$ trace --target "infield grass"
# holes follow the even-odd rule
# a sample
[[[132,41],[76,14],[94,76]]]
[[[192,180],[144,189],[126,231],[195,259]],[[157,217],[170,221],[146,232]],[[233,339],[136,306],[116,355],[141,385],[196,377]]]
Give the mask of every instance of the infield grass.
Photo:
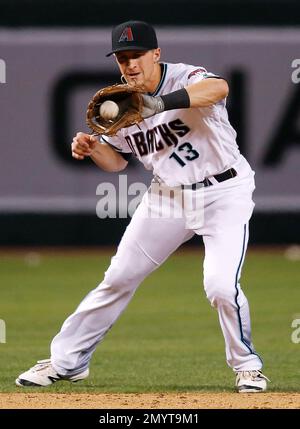
[[[62,382],[41,390],[45,392],[107,392],[234,391],[234,375],[225,362],[224,343],[216,312],[206,299],[202,284],[202,251],[181,251],[176,253],[159,269],[144,281],[126,310],[94,354],[91,365],[91,375],[86,381],[76,384]],[[0,261],[1,302],[0,318],[6,322],[6,343],[0,344],[0,392],[21,391],[13,384],[17,375],[30,367],[38,360],[49,357],[49,343],[65,319],[76,307],[82,298],[101,281],[114,250],[94,252],[53,252],[1,254]],[[255,347],[265,362],[264,371],[271,380],[270,391],[300,391],[300,369],[299,365],[300,345],[292,342],[292,321],[300,317],[300,262],[286,259],[281,251],[254,251],[249,249],[243,271],[242,286],[249,300],[252,319],[252,328]]]

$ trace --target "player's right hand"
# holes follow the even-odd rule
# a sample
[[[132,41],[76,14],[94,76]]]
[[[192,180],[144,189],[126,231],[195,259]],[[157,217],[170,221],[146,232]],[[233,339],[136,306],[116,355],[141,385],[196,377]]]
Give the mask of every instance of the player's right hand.
[[[99,144],[97,138],[89,134],[84,133],[82,132],[78,132],[75,137],[74,137],[71,145],[72,153],[72,157],[73,157],[78,160],[83,160],[86,156],[91,156],[96,147],[97,144]]]

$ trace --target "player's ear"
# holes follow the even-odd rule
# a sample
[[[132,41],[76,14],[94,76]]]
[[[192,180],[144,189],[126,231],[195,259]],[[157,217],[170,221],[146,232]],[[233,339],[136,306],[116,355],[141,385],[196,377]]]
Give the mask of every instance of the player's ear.
[[[156,64],[160,59],[161,49],[159,48],[157,48],[153,50],[153,59]]]

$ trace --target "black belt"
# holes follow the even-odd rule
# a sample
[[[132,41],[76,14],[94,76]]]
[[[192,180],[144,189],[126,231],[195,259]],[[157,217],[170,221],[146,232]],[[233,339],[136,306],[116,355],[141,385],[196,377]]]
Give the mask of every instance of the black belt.
[[[237,176],[237,173],[235,169],[231,168],[224,172],[211,177],[217,180],[219,183],[227,180],[236,176]],[[206,187],[213,185],[213,183],[207,178],[206,177],[203,181],[199,182],[189,185],[181,185],[182,190],[183,189],[189,189],[196,190],[197,188]]]

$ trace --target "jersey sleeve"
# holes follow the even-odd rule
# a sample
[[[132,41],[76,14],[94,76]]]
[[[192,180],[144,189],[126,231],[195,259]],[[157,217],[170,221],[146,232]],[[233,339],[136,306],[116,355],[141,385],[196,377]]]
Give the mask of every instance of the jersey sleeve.
[[[131,158],[132,152],[128,144],[123,136],[118,134],[117,136],[111,137],[103,136],[103,134],[100,138],[100,142],[104,142],[111,146],[115,151],[116,151],[127,161]]]
[[[189,85],[200,81],[205,79],[212,78],[222,79],[224,78],[220,76],[211,72],[209,72],[203,67],[199,67],[195,66],[195,67],[189,70],[188,71],[186,75],[186,84]]]

